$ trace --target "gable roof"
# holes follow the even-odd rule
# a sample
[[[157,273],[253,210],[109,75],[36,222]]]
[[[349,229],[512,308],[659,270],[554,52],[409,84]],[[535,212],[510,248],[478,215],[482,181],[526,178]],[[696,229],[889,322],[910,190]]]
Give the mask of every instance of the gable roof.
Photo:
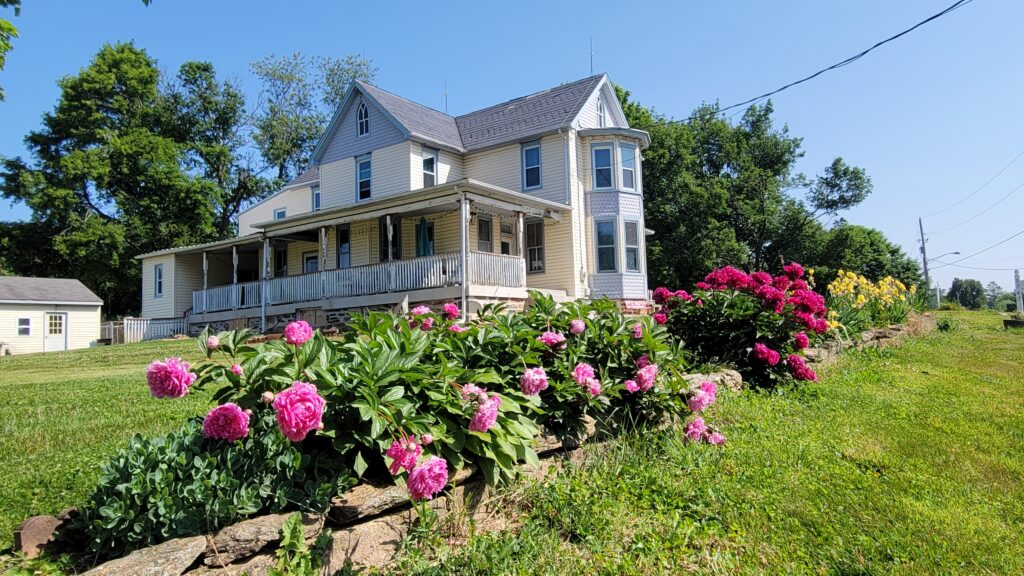
[[[313,154],[312,162],[317,163],[340,122],[340,117],[351,101],[355,92],[359,92],[402,130],[406,137],[450,148],[462,153],[488,148],[554,132],[570,124],[578,115],[590,96],[608,78],[603,73],[541,91],[456,117],[435,110],[362,81],[356,81],[350,87]]]
[[[104,302],[77,279],[38,278],[34,277],[0,277],[0,302],[53,303],[95,304],[100,305]]]
[[[281,188],[268,196],[254,203],[239,211],[239,215],[249,211],[258,206],[263,204],[285,192],[292,189],[304,187],[311,187],[315,185],[319,185],[320,170],[318,165],[311,164],[306,170],[294,178]]]

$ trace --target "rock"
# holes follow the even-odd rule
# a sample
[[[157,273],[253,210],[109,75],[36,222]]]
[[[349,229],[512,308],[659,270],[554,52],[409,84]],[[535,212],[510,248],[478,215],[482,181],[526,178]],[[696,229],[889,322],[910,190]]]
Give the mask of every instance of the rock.
[[[687,374],[682,377],[693,387],[699,386],[703,381],[710,381],[734,391],[739,391],[742,387],[742,376],[735,370],[728,369],[719,372],[708,374]]]
[[[136,551],[125,557],[105,563],[86,572],[83,576],[180,576],[196,561],[206,548],[207,540],[205,536],[176,539],[154,546]]]
[[[860,336],[861,343],[866,343],[871,341],[875,339],[877,333],[872,328],[861,333]]]
[[[267,576],[269,569],[273,567],[276,561],[275,552],[257,554],[246,561],[240,563],[223,566],[202,566],[194,570],[188,572],[183,576]]]
[[[267,543],[279,541],[283,524],[292,513],[282,513],[263,516],[240,522],[223,529],[209,539],[204,562],[208,566],[223,566],[254,554],[263,548]],[[302,513],[302,520],[306,541],[314,540],[322,529],[325,517],[323,515]]]
[[[29,517],[18,525],[14,532],[14,551],[22,553],[28,558],[33,558],[39,555],[47,545],[54,541],[56,532],[63,522],[61,518],[50,516],[41,515]]]
[[[365,483],[356,486],[341,496],[334,498],[331,503],[330,518],[336,525],[345,525],[354,523],[361,519],[377,515],[387,511],[399,508],[409,503],[409,496],[407,490],[403,487],[392,484],[386,485]],[[451,475],[450,481],[457,485],[462,483],[476,473],[476,467],[468,465]]]
[[[804,356],[809,362],[820,363],[828,360],[831,356],[830,352],[826,349],[822,348],[808,348],[804,350]]]
[[[348,562],[363,566],[383,566],[391,562],[401,545],[411,522],[411,513],[407,511],[402,513],[369,521],[364,523],[336,530],[332,535],[325,558],[323,573],[332,574],[344,568]]]

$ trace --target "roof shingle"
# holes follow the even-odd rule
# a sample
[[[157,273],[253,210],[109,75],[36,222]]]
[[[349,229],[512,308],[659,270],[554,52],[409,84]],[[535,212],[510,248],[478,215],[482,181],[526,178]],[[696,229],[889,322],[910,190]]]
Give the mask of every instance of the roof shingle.
[[[0,277],[0,301],[17,301],[47,303],[52,302],[67,302],[99,304],[104,302],[77,279],[38,278],[34,277]]]

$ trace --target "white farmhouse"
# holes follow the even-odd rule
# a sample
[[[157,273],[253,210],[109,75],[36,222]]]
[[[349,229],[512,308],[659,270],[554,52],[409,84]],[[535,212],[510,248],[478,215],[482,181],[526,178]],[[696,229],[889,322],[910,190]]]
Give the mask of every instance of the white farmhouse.
[[[0,353],[13,354],[59,351],[91,347],[100,337],[100,328],[102,300],[76,279],[64,279],[0,276]]]
[[[453,117],[359,81],[352,85],[321,139],[307,170],[275,194],[240,213],[238,237],[203,245],[169,249],[138,256],[142,264],[142,315],[149,318],[186,318],[191,327],[278,329],[297,316],[323,326],[343,323],[349,310],[392,306],[406,299],[411,304],[456,301],[472,313],[489,301],[521,307],[530,288],[544,291],[560,299],[610,297],[626,308],[646,307],[647,297],[641,152],[649,143],[648,133],[630,128],[607,75],[596,75],[460,116]]]

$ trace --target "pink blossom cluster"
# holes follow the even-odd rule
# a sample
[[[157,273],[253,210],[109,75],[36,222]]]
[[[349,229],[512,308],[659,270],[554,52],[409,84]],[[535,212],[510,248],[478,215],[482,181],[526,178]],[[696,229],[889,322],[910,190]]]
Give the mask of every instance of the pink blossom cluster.
[[[238,364],[232,364],[230,368],[230,371],[237,376],[242,376],[244,372],[243,367]]]
[[[702,412],[712,405],[716,401],[717,393],[717,385],[711,381],[704,381],[697,390],[696,389],[687,401],[688,408],[693,412]]]
[[[662,306],[672,307],[677,300],[688,301],[692,300],[692,296],[684,290],[678,290],[674,292],[663,286],[655,289],[652,294],[652,297],[655,303]]]
[[[636,363],[637,369],[641,369],[645,367],[650,364],[652,364],[647,354],[644,354],[637,358]]]
[[[658,368],[657,364],[648,363],[636,372],[634,378],[637,384],[639,391],[646,392],[650,390],[655,384],[658,374]]]
[[[644,328],[642,323],[636,323],[631,327],[632,333],[632,337],[635,339],[643,339],[643,330]]]
[[[727,266],[715,270],[706,275],[704,281],[696,284],[699,289],[708,290],[743,289],[750,286],[751,282],[750,276],[744,272],[731,266]]]
[[[290,323],[284,328],[284,339],[289,345],[300,346],[312,338],[313,334],[312,327],[306,322],[302,320],[298,320]]]
[[[424,305],[420,305],[415,307],[410,310],[410,314],[414,316],[420,316],[425,315],[430,313],[431,311],[429,307]]]
[[[190,364],[177,357],[173,357],[160,361],[154,361],[148,367],[146,372],[147,382],[153,396],[157,398],[179,398],[188,394],[190,388],[197,378],[197,374],[190,371]]]
[[[384,454],[393,461],[389,466],[391,473],[397,475],[402,470],[411,471],[415,466],[422,453],[422,449],[420,444],[413,435],[400,440],[395,440]]]
[[[206,348],[211,352],[218,349],[220,346],[220,342],[219,338],[215,335],[209,335],[206,340]]]
[[[444,489],[448,482],[448,463],[443,459],[436,456],[430,456],[422,463],[414,467],[409,473],[407,483],[411,499],[417,501],[432,498]]]
[[[560,345],[563,347],[566,339],[564,335],[558,332],[549,330],[544,332],[540,336],[536,337],[538,341],[548,346],[553,347]]]
[[[249,432],[249,422],[250,416],[249,412],[242,410],[236,403],[226,403],[210,410],[203,420],[203,433],[205,437],[233,442],[246,437]]]
[[[807,365],[803,357],[795,354],[792,354],[787,357],[787,366],[790,373],[794,379],[804,381],[817,381],[817,375],[813,369]]]
[[[652,315],[654,320],[658,325],[662,325],[666,324],[667,320],[667,313],[659,311]]]
[[[570,325],[570,333],[574,335],[578,335],[584,332],[586,327],[585,321],[579,318],[571,320]]]
[[[425,332],[430,331],[433,327],[434,322],[434,318],[428,317],[423,319],[419,326],[420,330]]]
[[[476,404],[476,410],[470,421],[469,430],[477,432],[486,432],[495,424],[502,401],[498,395],[489,395],[485,389],[473,384],[467,384],[462,387],[462,392],[463,399]]]
[[[462,333],[468,331],[468,328],[465,327],[459,324],[452,324],[448,329],[449,331],[457,333]]]
[[[696,442],[705,442],[714,445],[719,445],[725,443],[725,437],[718,432],[710,429],[701,417],[697,417],[686,426],[685,433],[686,437],[691,441]]]
[[[450,302],[443,305],[443,311],[448,320],[454,320],[460,317],[461,313],[458,305],[454,303]]]
[[[581,386],[586,385],[587,381],[595,377],[595,372],[592,366],[587,363],[579,363],[574,367],[573,374],[575,382]]]
[[[799,350],[805,349],[809,347],[809,339],[808,335],[804,332],[800,332],[795,334],[793,340],[793,345],[794,349]]]
[[[543,367],[535,367],[526,369],[520,379],[520,388],[523,393],[529,395],[535,395],[546,389],[549,385],[547,376]]]
[[[318,393],[316,386],[307,382],[295,381],[292,386],[277,394],[273,399],[272,403],[278,425],[283,434],[290,440],[294,442],[303,440],[308,433],[322,427],[322,418],[326,402]]]
[[[778,364],[781,359],[781,354],[777,351],[769,348],[764,344],[759,342],[754,345],[753,352],[754,357],[759,361],[770,366],[774,366]]]
[[[794,316],[799,323],[808,329],[820,334],[828,330],[828,323],[825,317],[827,312],[824,297],[814,291],[806,289],[797,289],[791,293],[787,302],[793,306]]]

